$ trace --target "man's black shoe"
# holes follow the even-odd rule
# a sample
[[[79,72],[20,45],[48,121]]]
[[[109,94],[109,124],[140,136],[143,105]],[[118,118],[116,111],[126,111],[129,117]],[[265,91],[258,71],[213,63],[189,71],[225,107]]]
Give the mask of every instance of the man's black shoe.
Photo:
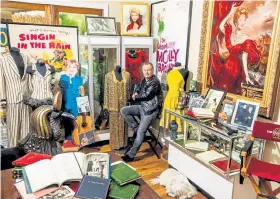
[[[126,153],[130,150],[131,146],[132,145],[129,145],[125,147],[118,150],[117,151],[118,154],[122,154],[126,155]]]
[[[120,157],[126,162],[130,162],[134,161],[134,157],[132,158],[127,155]]]

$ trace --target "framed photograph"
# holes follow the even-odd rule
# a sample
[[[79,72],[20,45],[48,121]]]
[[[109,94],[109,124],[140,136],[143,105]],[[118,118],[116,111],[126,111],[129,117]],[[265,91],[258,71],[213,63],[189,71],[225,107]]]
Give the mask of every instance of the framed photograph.
[[[200,96],[196,97],[192,97],[190,98],[189,107],[188,109],[191,110],[193,110],[193,108],[201,108],[204,102],[204,99]]]
[[[254,122],[256,119],[259,111],[260,103],[247,101],[245,100],[237,100],[236,104],[232,117],[231,124],[236,126],[250,130],[252,130],[252,129]]]
[[[226,94],[226,92],[222,90],[219,90],[210,88],[207,93],[205,97],[204,103],[203,104],[201,108],[204,108],[213,110],[217,110],[218,109]]]
[[[108,36],[117,35],[116,25],[115,20],[115,18],[107,17],[100,17],[86,16],[86,22],[87,34],[90,35],[101,35]]]
[[[222,1],[214,0],[212,1],[204,1],[203,10],[203,17],[200,44],[199,65],[197,80],[199,84],[198,87],[202,94],[206,92],[209,87],[213,88],[222,89],[227,91],[227,96],[235,100],[242,99],[260,103],[260,110],[259,114],[267,118],[273,119],[276,97],[279,90],[276,85],[278,84],[278,76],[280,69],[279,61],[280,43],[280,1],[263,0],[257,1],[246,0],[242,1]]]
[[[150,36],[150,7],[149,3],[142,3],[134,2],[136,3],[130,2],[124,2],[122,3],[121,4],[121,35],[128,36]]]
[[[224,104],[223,107],[222,112],[224,112],[227,116],[229,120],[230,122],[234,111],[235,105],[236,104]]]

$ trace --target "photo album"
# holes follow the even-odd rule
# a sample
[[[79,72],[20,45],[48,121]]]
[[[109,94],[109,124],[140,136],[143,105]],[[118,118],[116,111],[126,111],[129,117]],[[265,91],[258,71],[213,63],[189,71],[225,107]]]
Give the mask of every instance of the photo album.
[[[60,186],[67,182],[77,181],[81,181],[84,175],[93,176],[95,177],[109,179],[110,177],[110,164],[111,162],[110,155],[106,153],[92,153],[86,154],[79,152],[70,152],[68,153],[58,154],[51,159],[43,160],[27,166],[23,168],[23,176],[25,183],[27,193],[32,193],[53,185]]]

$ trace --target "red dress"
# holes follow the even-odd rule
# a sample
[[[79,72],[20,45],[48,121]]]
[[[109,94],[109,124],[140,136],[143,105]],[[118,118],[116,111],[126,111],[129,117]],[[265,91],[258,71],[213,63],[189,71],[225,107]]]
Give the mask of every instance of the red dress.
[[[131,85],[139,84],[141,80],[141,75],[140,73],[141,69],[140,67],[143,62],[148,61],[148,58],[145,52],[141,50],[137,52],[138,56],[134,58],[130,57],[127,51],[126,54],[126,65],[125,67],[126,71],[130,73],[131,79]]]
[[[258,50],[254,41],[249,39],[245,40],[242,44],[232,45],[230,40],[232,32],[232,27],[226,24],[225,29],[225,38],[226,46],[229,52],[229,56],[225,60],[223,64],[218,53],[214,54],[213,52],[211,59],[211,68],[209,72],[213,79],[214,83],[213,87],[225,90],[230,93],[237,94],[241,94],[241,82],[245,82],[246,78],[243,67],[242,60],[242,53],[244,52],[248,53],[248,58],[247,65],[248,69],[250,65],[257,64],[260,59],[260,54]]]

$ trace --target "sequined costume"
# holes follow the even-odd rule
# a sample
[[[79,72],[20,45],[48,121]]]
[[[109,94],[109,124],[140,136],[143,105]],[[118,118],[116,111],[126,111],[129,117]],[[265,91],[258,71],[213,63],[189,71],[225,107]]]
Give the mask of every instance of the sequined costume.
[[[104,108],[109,110],[109,116],[110,138],[110,145],[111,149],[118,149],[127,145],[128,132],[127,131],[127,125],[124,120],[120,113],[121,108],[127,105],[127,100],[130,96],[130,75],[128,72],[122,71],[122,81],[117,81],[115,74],[115,70],[106,74],[105,77],[104,101]]]

